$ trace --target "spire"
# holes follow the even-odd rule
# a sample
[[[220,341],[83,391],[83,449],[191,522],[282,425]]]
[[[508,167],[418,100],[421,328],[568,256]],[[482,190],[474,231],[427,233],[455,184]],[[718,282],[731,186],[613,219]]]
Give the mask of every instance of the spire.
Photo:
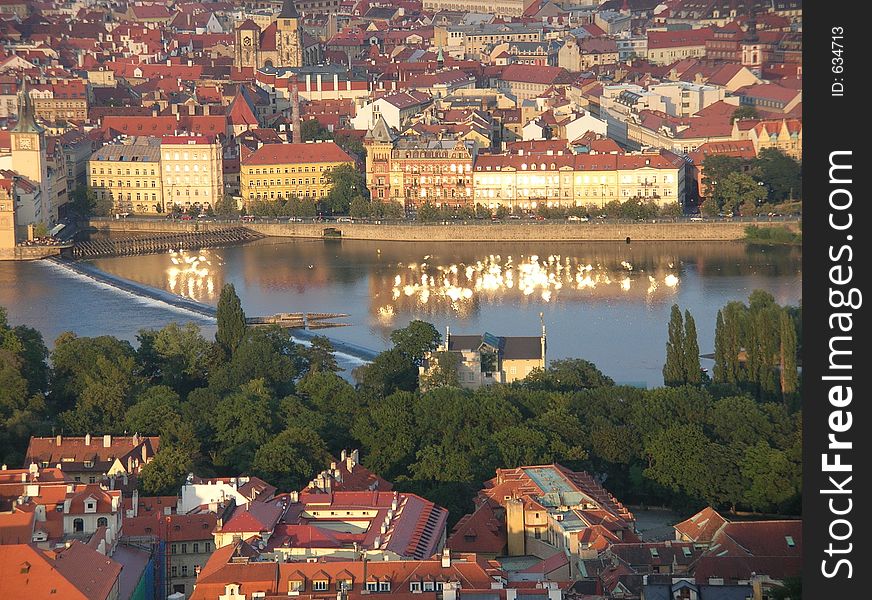
[[[378,120],[370,131],[365,135],[365,140],[370,140],[381,143],[391,143],[395,140],[390,128],[381,114],[379,114]]]
[[[299,19],[300,17],[299,13],[298,13],[293,0],[284,0],[281,11],[278,17],[280,19]]]
[[[26,90],[26,80],[23,79],[18,95],[18,120],[15,126],[11,131],[22,133],[43,133],[43,128],[36,123],[31,99]]]

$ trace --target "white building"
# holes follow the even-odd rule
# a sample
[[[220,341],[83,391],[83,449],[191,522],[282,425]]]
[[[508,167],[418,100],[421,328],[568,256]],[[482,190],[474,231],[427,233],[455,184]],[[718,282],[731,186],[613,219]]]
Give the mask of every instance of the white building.
[[[393,93],[382,97],[358,109],[356,117],[351,121],[355,130],[372,130],[378,121],[380,116],[384,118],[388,126],[395,130],[399,130],[409,124],[414,116],[422,113],[424,109],[431,103],[431,96],[417,91]]]

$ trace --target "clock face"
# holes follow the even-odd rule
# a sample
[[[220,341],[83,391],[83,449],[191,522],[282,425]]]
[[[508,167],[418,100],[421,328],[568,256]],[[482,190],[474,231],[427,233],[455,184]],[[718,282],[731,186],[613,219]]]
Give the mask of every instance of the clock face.
[[[32,146],[30,137],[21,137],[23,138],[19,138],[19,148],[23,150],[27,150],[31,149]]]
[[[251,46],[252,42],[252,39],[248,37],[245,37],[243,40],[243,44],[246,46]]]

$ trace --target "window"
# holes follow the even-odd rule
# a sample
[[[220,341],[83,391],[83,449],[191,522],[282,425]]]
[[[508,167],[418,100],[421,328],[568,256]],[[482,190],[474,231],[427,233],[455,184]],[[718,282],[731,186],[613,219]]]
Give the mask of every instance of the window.
[[[390,582],[388,581],[383,581],[379,582],[379,591],[382,592],[389,592],[390,590]]]
[[[434,591],[434,582],[432,581],[424,581],[423,586],[423,590],[426,592]]]
[[[411,583],[410,581],[410,591],[413,592],[420,592],[421,590],[421,582],[416,581],[412,581]]]
[[[105,517],[99,517],[97,520],[97,526],[100,527],[108,527],[108,519]]]
[[[83,519],[79,518],[77,518],[73,520],[73,531],[76,532],[83,532],[84,530],[84,523]]]
[[[177,577],[178,575],[178,567],[174,565],[171,568],[171,576],[173,577]]]
[[[313,591],[326,591],[328,588],[328,580],[314,580],[313,583]]]
[[[188,575],[188,565],[182,565],[181,570],[181,574],[183,577]]]
[[[181,553],[183,554],[187,553],[187,543],[182,543],[181,546]]]
[[[304,591],[305,588],[304,581],[298,580],[294,580],[289,582],[289,592],[299,592]]]
[[[786,544],[787,542],[788,547],[792,548],[796,546],[795,541],[793,537],[791,536],[785,536]]]
[[[369,581],[367,582],[366,583],[366,590],[371,592],[378,591],[378,582],[376,581]]]
[[[177,545],[175,544],[171,544],[171,554],[176,554],[177,552]]]
[[[194,543],[193,546],[193,553],[199,553],[199,543]]]

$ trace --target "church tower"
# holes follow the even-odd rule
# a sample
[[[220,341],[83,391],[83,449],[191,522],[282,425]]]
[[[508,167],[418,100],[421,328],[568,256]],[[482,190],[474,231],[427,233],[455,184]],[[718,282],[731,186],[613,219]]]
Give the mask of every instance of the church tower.
[[[275,67],[304,67],[302,41],[302,30],[300,26],[300,16],[296,9],[293,0],[284,0],[282,9],[277,18],[276,27],[276,48],[278,62]]]
[[[0,183],[0,250],[13,248],[17,245],[16,230],[14,180],[2,180]]]
[[[234,66],[237,68],[257,68],[259,65],[258,59],[261,28],[250,19],[248,19],[236,27],[235,36],[235,49]]]

